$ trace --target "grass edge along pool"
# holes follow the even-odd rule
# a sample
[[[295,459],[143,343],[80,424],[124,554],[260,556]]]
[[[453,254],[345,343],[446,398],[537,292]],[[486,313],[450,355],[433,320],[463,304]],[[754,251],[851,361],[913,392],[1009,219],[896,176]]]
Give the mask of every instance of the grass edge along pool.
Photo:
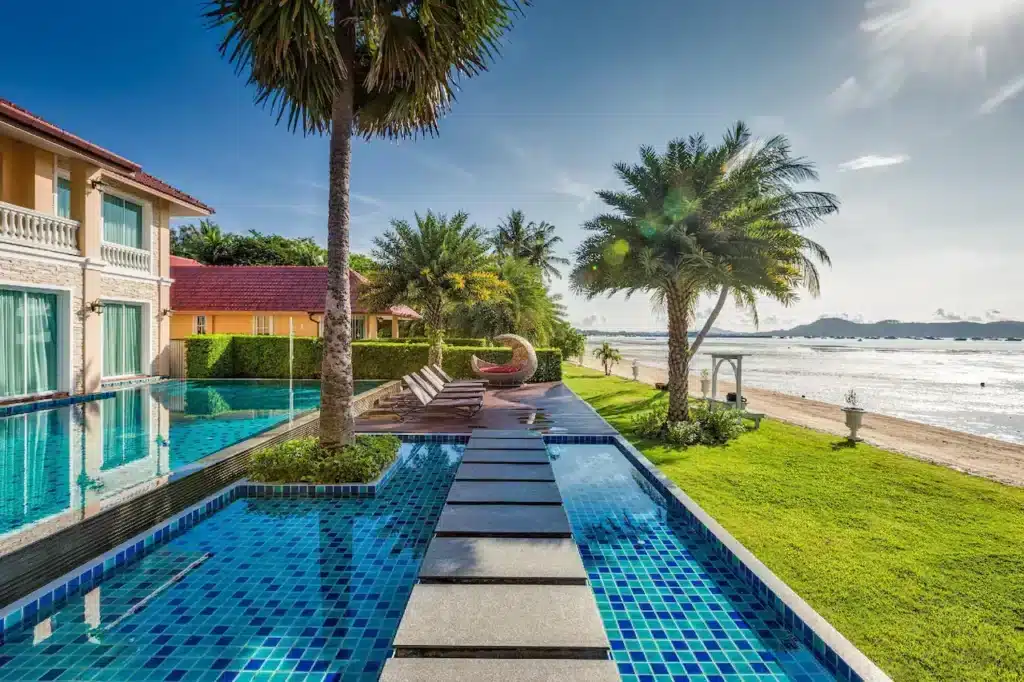
[[[614,446],[665,501],[668,511],[679,515],[685,524],[692,528],[726,564],[733,574],[746,585],[763,604],[775,612],[781,622],[838,679],[850,682],[891,682],[891,678],[792,590],[643,455],[621,436],[592,435],[588,436],[547,435],[544,440],[550,445],[592,444]]]

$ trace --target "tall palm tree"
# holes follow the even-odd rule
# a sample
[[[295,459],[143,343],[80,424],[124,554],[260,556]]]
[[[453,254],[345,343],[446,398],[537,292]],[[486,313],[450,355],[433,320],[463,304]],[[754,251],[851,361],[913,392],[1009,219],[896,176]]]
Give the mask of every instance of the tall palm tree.
[[[205,15],[211,25],[226,29],[220,49],[255,88],[255,102],[270,107],[291,129],[316,134],[329,133],[328,288],[324,325],[320,435],[322,447],[337,448],[353,439],[350,299],[348,271],[352,136],[402,138],[436,132],[439,119],[449,109],[458,78],[478,75],[498,51],[501,38],[526,0],[208,0]]]
[[[524,259],[508,258],[501,262],[497,272],[499,279],[508,286],[503,294],[488,301],[470,301],[459,305],[450,317],[450,327],[463,336],[491,337],[507,333],[520,334],[538,346],[546,346],[551,342],[556,326],[565,314],[560,295],[550,293],[544,281],[541,270]]]
[[[519,258],[527,260],[533,266],[540,267],[547,278],[556,277],[561,278],[561,274],[555,264],[568,265],[570,260],[554,255],[554,248],[563,240],[555,234],[556,227],[544,221],[538,224],[532,221],[526,222],[524,213],[520,210],[512,210],[491,236],[496,256],[501,259],[510,258]]]
[[[553,253],[556,245],[562,242],[562,238],[554,234],[556,227],[542,220],[534,229],[532,239],[528,244],[525,253],[525,258],[533,265],[541,268],[545,276],[549,280],[553,277],[561,279],[561,272],[555,265],[570,265],[569,259],[557,256]]]
[[[605,375],[610,377],[611,371],[611,366],[622,360],[622,356],[618,349],[611,346],[608,342],[604,342],[602,345],[594,349],[593,354],[603,365]]]
[[[798,287],[804,286],[815,296],[820,288],[815,261],[830,263],[824,248],[804,236],[801,232],[839,209],[838,199],[829,193],[795,190],[793,184],[818,178],[812,164],[802,157],[794,157],[784,135],[755,142],[744,123],[737,123],[717,146],[710,146],[701,135],[672,141],[663,155],[642,146],[640,164],[619,163],[614,167],[627,189],[597,193],[613,211],[589,221],[584,227],[592,233],[578,248],[571,286],[588,297],[603,293],[646,291],[667,308],[669,339],[669,422],[688,420],[688,368],[691,360],[730,295],[756,316],[756,296],[763,295],[788,305],[796,300]],[[687,337],[699,296],[717,292],[718,300],[691,348]]]
[[[449,217],[428,212],[425,216],[415,215],[416,227],[403,220],[393,220],[391,229],[374,239],[373,257],[378,266],[362,299],[368,307],[382,309],[395,304],[406,304],[421,312],[430,345],[429,362],[441,364],[443,342],[448,312],[458,303],[469,301],[487,301],[504,294],[507,288],[494,271],[484,232],[474,224],[468,224],[468,214],[461,212]]]

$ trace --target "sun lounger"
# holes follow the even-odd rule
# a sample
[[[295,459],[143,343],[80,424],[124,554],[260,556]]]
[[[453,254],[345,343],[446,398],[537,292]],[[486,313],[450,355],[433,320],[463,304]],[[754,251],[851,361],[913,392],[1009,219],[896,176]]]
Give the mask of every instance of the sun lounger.
[[[442,396],[438,393],[431,393],[417,376],[407,375],[402,378],[408,388],[412,397],[419,403],[418,407],[414,405],[408,412],[400,413],[403,418],[409,412],[447,412],[466,413],[468,417],[474,415],[483,405],[482,395],[467,397],[454,397],[450,398]]]
[[[485,380],[453,380],[451,376],[446,373],[438,364],[432,364],[426,369],[429,369],[447,385],[462,386],[468,386],[472,385],[485,386],[489,383]]]
[[[420,375],[416,373],[409,376],[426,395],[432,399],[471,399],[478,398],[482,400],[484,393],[483,389],[474,387],[466,388],[455,388],[448,390],[440,390]]]
[[[451,384],[447,384],[427,367],[414,374],[419,378],[430,388],[441,393],[448,396],[457,394],[462,395],[481,395],[486,391],[484,386],[469,384],[465,385]]]

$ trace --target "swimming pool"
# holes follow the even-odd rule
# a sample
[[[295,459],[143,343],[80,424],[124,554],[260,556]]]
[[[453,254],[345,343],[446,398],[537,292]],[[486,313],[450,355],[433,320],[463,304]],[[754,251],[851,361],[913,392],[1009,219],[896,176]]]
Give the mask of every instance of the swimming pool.
[[[135,563],[114,572],[86,593],[76,595],[54,613],[38,616],[0,635],[0,678],[23,680],[335,680],[361,682],[378,679],[425,551],[461,457],[462,446],[433,443],[405,443],[400,452],[402,460],[386,488],[374,498],[239,499]]]
[[[548,445],[555,475],[603,620],[623,682],[734,682],[832,682],[834,677],[733,572],[730,566],[676,513],[667,511],[666,501],[613,444]]]
[[[287,421],[300,413],[319,406],[319,382],[246,380],[214,381],[185,380],[165,382],[115,391],[115,397],[0,418],[0,536],[70,509],[83,509],[96,501],[181,468]],[[363,392],[384,382],[356,381],[356,393]]]

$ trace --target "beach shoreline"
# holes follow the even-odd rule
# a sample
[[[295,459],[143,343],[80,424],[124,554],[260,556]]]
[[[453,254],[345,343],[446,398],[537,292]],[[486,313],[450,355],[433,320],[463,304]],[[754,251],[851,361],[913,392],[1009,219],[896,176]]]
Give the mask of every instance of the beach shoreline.
[[[867,411],[858,435],[871,444],[881,448],[1009,485],[1024,487],[1024,445],[1017,444]],[[744,385],[749,410],[763,413],[770,418],[822,432],[844,437],[849,433],[840,406],[769,390]],[[642,363],[639,367],[639,380],[650,385],[667,381],[667,370]],[[632,363],[622,362],[613,367],[613,374],[632,379]],[[698,375],[690,374],[690,391],[693,396],[701,395]],[[601,370],[601,363],[595,358],[586,356],[583,363],[585,367]],[[732,382],[719,379],[719,393],[734,390]]]

